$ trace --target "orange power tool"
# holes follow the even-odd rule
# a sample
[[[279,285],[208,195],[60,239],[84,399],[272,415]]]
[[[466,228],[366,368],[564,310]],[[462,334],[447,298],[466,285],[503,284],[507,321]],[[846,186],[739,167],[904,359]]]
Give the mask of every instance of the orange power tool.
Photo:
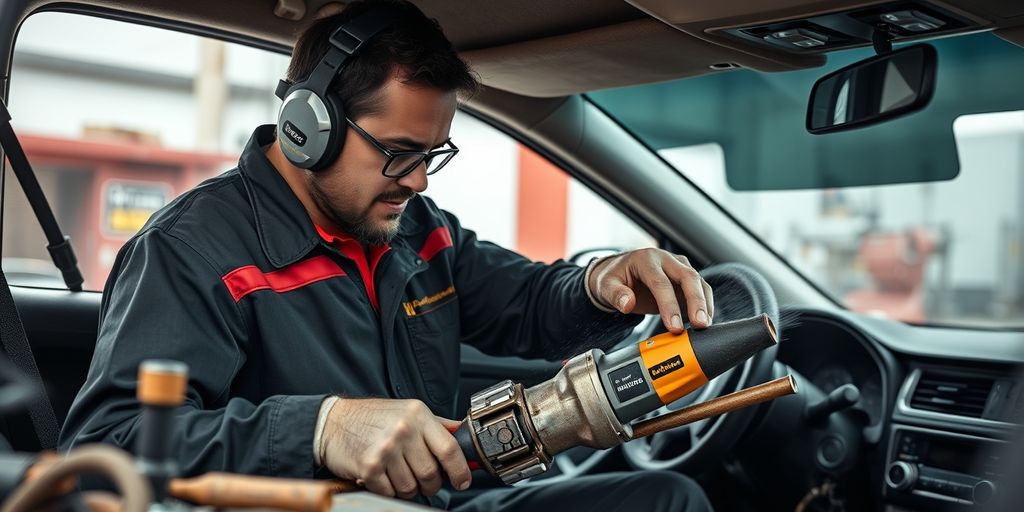
[[[608,448],[634,438],[632,421],[684,396],[763,349],[777,343],[775,328],[767,314],[754,318],[714,325],[702,330],[690,329],[679,335],[665,333],[609,353],[595,349],[571,358],[554,378],[527,389],[511,381],[504,381],[472,396],[468,418],[453,433],[473,469],[482,468],[509,484],[547,471],[554,455],[575,446]],[[769,389],[742,390],[699,411],[704,417],[796,392],[792,379],[782,378]],[[662,421],[643,426],[642,435],[686,423]],[[679,416],[682,421],[695,421],[696,416]]]

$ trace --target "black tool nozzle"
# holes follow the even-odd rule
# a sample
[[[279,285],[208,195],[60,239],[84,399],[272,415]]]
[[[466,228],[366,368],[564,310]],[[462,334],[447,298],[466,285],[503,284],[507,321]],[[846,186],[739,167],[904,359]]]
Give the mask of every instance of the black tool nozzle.
[[[766,313],[756,317],[713,325],[703,330],[690,329],[688,334],[697,360],[707,379],[711,379],[738,365],[759,351],[776,344],[778,340],[774,324]]]

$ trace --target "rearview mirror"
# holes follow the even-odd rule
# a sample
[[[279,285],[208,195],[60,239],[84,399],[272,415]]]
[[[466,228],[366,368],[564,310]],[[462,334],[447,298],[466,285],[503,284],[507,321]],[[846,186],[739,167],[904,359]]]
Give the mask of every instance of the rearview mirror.
[[[806,129],[813,134],[823,134],[867,126],[916,111],[925,107],[931,99],[934,88],[937,58],[935,49],[929,45],[922,44],[905,48],[860,61],[824,76],[815,83],[811,91],[806,120]]]

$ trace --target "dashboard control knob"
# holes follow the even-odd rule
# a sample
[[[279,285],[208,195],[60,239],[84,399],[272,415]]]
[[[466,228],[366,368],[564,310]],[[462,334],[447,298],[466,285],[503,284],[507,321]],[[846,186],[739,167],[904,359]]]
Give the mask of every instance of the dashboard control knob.
[[[996,491],[996,487],[994,483],[988,480],[980,480],[974,485],[972,493],[972,501],[976,504],[986,504],[992,499]]]
[[[889,488],[900,491],[909,489],[916,481],[918,477],[918,470],[916,466],[902,461],[894,461],[886,468],[885,481]]]
[[[848,452],[847,446],[842,437],[834,435],[829,435],[822,440],[818,445],[816,455],[818,464],[828,470],[834,470],[840,467],[847,458]]]

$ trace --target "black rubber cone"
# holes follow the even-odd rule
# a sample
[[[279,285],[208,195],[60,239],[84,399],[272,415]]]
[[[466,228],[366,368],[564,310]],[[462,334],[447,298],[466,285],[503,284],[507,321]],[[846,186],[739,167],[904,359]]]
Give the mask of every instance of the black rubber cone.
[[[689,329],[688,333],[697,360],[705,375],[709,380],[740,364],[759,351],[778,343],[774,325],[766,313],[756,317],[719,324],[715,324],[703,330]]]

